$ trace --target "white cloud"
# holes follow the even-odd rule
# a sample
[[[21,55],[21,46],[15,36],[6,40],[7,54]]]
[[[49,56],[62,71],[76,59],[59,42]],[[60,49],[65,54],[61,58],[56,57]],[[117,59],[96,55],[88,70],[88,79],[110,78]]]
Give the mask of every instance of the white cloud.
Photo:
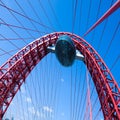
[[[32,103],[32,101],[30,97],[26,97],[25,101],[29,103]]]
[[[15,105],[13,101],[9,104],[13,106],[14,105]]]
[[[61,114],[61,116],[64,116],[65,115],[63,111]]]
[[[35,114],[36,112],[34,107],[29,107],[28,110],[31,114]]]
[[[45,114],[41,112],[40,113],[37,109],[36,114],[37,116],[41,118],[45,118]]]
[[[53,113],[53,109],[47,106],[43,106],[43,110],[50,113]]]
[[[24,86],[21,86],[20,91],[21,89],[21,93],[25,93],[25,89]]]
[[[65,79],[61,78],[61,82],[64,82],[64,80]]]
[[[41,110],[41,112],[37,110],[36,111],[34,107],[29,107],[28,110],[31,114],[35,115],[40,118],[44,118],[45,119],[46,118],[45,113],[44,114]]]
[[[40,116],[40,112],[38,110],[36,113],[39,118]]]
[[[48,117],[54,117],[53,114],[53,109],[47,106],[43,106],[40,111],[35,109],[34,107],[29,107],[28,110],[31,114],[35,115],[39,118],[46,119]],[[49,114],[50,115],[47,114],[48,112]]]

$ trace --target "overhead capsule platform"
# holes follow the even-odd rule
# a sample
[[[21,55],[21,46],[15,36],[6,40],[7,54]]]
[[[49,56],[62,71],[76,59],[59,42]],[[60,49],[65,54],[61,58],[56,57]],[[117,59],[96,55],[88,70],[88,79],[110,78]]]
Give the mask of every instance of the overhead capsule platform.
[[[68,66],[72,65],[75,59],[76,53],[75,46],[73,42],[69,36],[65,35],[61,36],[60,36],[57,41],[55,47],[55,52],[56,56],[60,63],[64,66]]]
[[[48,49],[50,52],[54,52],[59,62],[64,66],[71,66],[74,62],[75,58],[82,60],[84,60],[84,56],[80,53],[78,52],[80,51],[76,50],[74,43],[70,37],[66,35],[61,35],[63,36],[60,36],[56,42],[55,46],[51,47],[49,45]]]

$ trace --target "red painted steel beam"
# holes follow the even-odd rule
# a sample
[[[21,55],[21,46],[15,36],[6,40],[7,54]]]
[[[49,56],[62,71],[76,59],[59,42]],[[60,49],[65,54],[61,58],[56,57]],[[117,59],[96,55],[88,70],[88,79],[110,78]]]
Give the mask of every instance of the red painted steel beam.
[[[24,82],[26,78],[32,70],[44,56],[48,53],[47,48],[50,45],[55,43],[58,37],[65,34],[71,37],[75,44],[76,48],[77,49],[84,55],[85,59],[85,63],[91,75],[97,91],[104,117],[105,120],[113,119],[114,120],[119,120],[120,118],[120,89],[117,84],[112,75],[107,67],[104,62],[95,50],[82,38],[74,34],[66,32],[57,32],[55,33],[49,34],[38,39],[31,43],[25,47],[11,58],[2,66],[0,68],[0,116],[1,120],[11,102],[17,92],[20,88],[20,87]]]
[[[98,25],[102,22],[110,15],[114,12],[116,11],[114,10],[117,10],[120,6],[120,0],[117,0],[115,4],[101,17],[93,26],[89,29],[88,30],[83,36],[84,37],[89,33]]]

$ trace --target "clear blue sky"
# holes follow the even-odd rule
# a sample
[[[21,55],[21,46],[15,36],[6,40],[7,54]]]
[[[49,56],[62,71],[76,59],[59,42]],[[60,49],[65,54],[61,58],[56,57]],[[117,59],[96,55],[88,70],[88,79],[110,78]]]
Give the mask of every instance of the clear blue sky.
[[[103,0],[105,1],[97,0],[78,0],[77,5],[75,0],[23,0],[25,1],[17,0],[4,0],[0,1],[0,50],[0,66],[20,49],[27,45],[26,44],[31,42],[37,38],[49,33],[59,31],[72,32],[80,36],[81,36],[86,32],[88,28],[94,24],[96,20],[102,16],[110,7],[111,5],[115,3],[115,0]],[[40,120],[38,119],[47,120],[65,120],[70,119],[71,115],[75,120],[75,116],[81,116],[80,120],[84,118],[84,111],[86,108],[86,101],[83,100],[86,94],[87,85],[86,84],[86,80],[84,80],[86,69],[85,65],[79,61],[75,61],[73,67],[66,68],[60,65],[56,58],[54,54],[50,54],[42,60],[32,72],[26,80],[25,85],[23,85],[21,89],[15,97],[7,112],[6,113],[5,117],[10,118],[13,116],[15,120]],[[120,59],[117,60],[118,56],[120,56],[119,38],[120,34],[120,27],[117,25],[120,24],[120,9],[119,9],[90,33],[85,37],[86,41],[90,43],[96,50],[100,55],[110,69],[119,86],[120,86],[120,74],[119,69],[120,63]],[[5,8],[1,6],[3,3],[10,8],[23,14],[28,16],[34,20],[44,25],[42,26],[34,22],[31,23],[29,20],[15,13],[10,12]],[[70,97],[71,79],[73,80],[72,89],[72,104],[74,104],[73,100],[77,101],[81,101],[79,107],[75,107],[74,105],[70,106]],[[32,31],[28,30],[27,32],[26,30],[14,27],[9,27],[5,25],[6,23],[27,28],[32,29]],[[93,112],[93,118],[95,117],[100,106],[98,99]],[[95,89],[91,98],[92,103],[93,105],[95,101],[97,96]],[[91,93],[94,86],[92,80],[90,79],[90,89]],[[21,39],[17,40],[13,40],[15,38],[29,38],[25,40],[25,42]],[[102,113],[100,113],[97,120],[103,119]],[[10,55],[4,52],[13,50],[15,51],[11,52],[10,51]],[[77,109],[77,111],[71,111],[71,107]],[[75,88],[76,84],[76,94],[74,97]],[[41,31],[41,33],[33,31],[34,30]],[[85,84],[83,92],[82,90],[83,84]],[[77,113],[80,106],[80,114]],[[81,97],[77,96],[78,91]],[[13,38],[10,40],[3,40],[7,38],[8,39]],[[58,95],[56,97],[54,100],[54,95]],[[80,90],[79,87],[79,79],[80,81]],[[55,81],[53,85],[51,81]],[[16,46],[19,48],[14,47]]]

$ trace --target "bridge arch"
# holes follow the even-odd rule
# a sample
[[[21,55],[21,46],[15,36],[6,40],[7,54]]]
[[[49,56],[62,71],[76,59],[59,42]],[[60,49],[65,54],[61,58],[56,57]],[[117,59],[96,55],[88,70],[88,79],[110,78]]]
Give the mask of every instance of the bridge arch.
[[[90,73],[96,88],[99,98],[101,104],[101,108],[103,112],[104,118],[107,120],[112,119],[116,120],[120,119],[120,90],[117,84],[112,75],[107,67],[104,62],[95,50],[82,38],[74,34],[67,32],[56,32],[44,36],[40,38],[39,38],[28,45],[21,50],[8,60],[4,65],[0,67],[0,113],[0,117],[2,118],[13,98],[26,78],[32,70],[42,58],[48,54],[47,47],[55,43],[59,36],[63,35],[67,35],[71,37],[75,44],[76,48],[77,49],[84,55],[85,59],[84,63],[85,63]]]

